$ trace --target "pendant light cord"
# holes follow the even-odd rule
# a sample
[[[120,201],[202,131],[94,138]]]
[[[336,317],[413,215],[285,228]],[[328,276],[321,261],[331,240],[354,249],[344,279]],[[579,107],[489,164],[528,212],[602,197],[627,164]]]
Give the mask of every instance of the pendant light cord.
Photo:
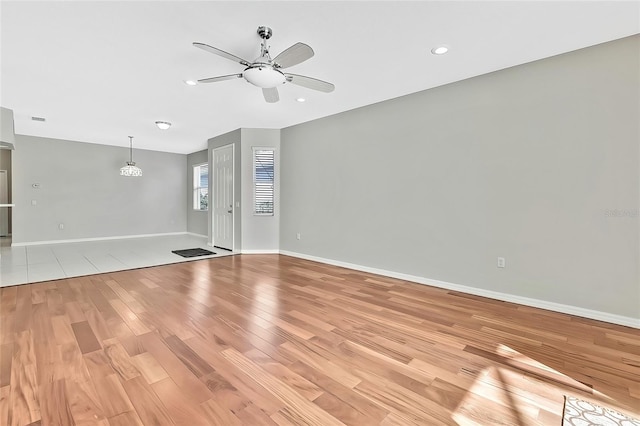
[[[132,142],[133,136],[128,136],[130,140],[130,162],[132,162]]]

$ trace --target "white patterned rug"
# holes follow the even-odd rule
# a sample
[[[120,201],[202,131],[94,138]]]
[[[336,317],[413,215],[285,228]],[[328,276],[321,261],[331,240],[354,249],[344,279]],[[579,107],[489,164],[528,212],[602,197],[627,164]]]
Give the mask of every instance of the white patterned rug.
[[[562,426],[640,426],[640,420],[629,417],[608,408],[602,407],[592,403],[578,399],[574,397],[566,396]]]

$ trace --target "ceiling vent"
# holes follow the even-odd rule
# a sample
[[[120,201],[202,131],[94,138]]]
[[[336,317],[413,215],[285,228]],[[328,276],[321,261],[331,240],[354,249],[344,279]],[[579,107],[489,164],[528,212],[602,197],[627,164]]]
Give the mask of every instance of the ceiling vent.
[[[31,117],[32,121],[44,122],[47,120],[43,117],[39,117],[33,116]]]

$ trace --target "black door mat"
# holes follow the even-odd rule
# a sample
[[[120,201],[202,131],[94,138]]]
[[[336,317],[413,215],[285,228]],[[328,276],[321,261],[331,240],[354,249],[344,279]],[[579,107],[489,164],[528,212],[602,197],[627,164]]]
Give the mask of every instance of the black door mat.
[[[175,250],[171,252],[173,253],[183,257],[188,258],[202,256],[214,255],[217,253],[204,249],[198,248],[194,248],[192,249]]]

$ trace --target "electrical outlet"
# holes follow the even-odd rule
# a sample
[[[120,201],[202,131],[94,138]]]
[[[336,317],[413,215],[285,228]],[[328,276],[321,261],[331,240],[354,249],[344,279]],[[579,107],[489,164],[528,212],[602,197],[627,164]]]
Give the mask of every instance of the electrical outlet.
[[[59,230],[64,230],[64,224],[62,223],[61,222],[58,226]]]
[[[296,238],[297,240],[301,240],[301,233],[296,233]]]
[[[506,261],[504,257],[498,257],[497,260],[497,267],[500,268],[505,268],[506,266]]]

